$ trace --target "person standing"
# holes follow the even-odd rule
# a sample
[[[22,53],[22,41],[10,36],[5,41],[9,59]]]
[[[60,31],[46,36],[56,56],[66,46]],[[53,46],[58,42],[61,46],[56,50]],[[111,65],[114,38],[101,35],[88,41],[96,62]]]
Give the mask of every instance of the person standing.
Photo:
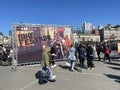
[[[78,48],[78,56],[80,64],[80,67],[83,72],[84,65],[85,57],[85,55],[86,51],[84,46],[81,44],[80,44]]]
[[[100,62],[101,60],[100,54],[102,50],[101,51],[101,47],[100,44],[96,44],[96,48],[98,59]]]
[[[49,54],[48,54],[50,50],[50,48],[45,46],[44,44],[43,46],[43,50],[42,54],[41,67],[42,65],[41,73],[42,73],[48,70],[49,74],[50,72],[49,77],[49,81],[54,82],[57,80],[53,79],[57,76],[53,75],[53,73],[50,67],[49,58]],[[42,84],[47,83],[47,81],[46,81],[44,76],[41,74],[40,73],[39,83]]]
[[[95,66],[93,62],[94,58],[94,53],[93,49],[91,45],[87,45],[86,51],[87,57],[87,63],[88,69],[92,69],[93,70]]]
[[[69,49],[69,54],[68,58],[70,59],[70,70],[73,71],[74,71],[74,67],[76,58],[75,53],[76,49],[74,47],[72,43]]]
[[[103,50],[104,56],[103,60],[104,62],[107,58],[108,59],[110,63],[111,61],[110,57],[110,53],[111,53],[109,48],[106,46],[105,45]]]
[[[51,68],[57,67],[56,66],[54,59],[56,56],[56,51],[54,45],[51,47],[50,53],[51,55],[50,54],[51,58],[50,62]]]

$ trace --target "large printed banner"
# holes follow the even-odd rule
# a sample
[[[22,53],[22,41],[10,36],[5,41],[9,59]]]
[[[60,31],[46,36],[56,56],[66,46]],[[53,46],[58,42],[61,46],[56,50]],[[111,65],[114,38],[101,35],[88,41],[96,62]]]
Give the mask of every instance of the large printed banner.
[[[18,64],[21,63],[26,63],[39,61],[41,60],[42,46],[45,45],[52,47],[54,47],[56,51],[56,55],[58,55],[54,58],[57,60],[57,59],[61,59],[67,57],[68,53],[68,49],[72,42],[71,37],[71,29],[73,28],[69,27],[54,27],[50,26],[52,27],[44,26],[45,27],[41,26],[37,26],[39,27],[33,26],[24,26],[26,27],[17,26],[16,29],[16,35],[18,51]]]

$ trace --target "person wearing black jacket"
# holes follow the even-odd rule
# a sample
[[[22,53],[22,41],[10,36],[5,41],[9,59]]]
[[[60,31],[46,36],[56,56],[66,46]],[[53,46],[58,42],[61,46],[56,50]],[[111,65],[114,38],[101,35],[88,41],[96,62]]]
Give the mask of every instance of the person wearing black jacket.
[[[94,54],[93,49],[91,45],[87,45],[86,51],[87,59],[87,65],[88,69],[94,69],[94,67],[95,67],[93,62],[94,58]]]
[[[81,44],[80,44],[78,48],[78,53],[79,55],[78,56],[80,64],[80,67],[82,71],[84,67],[85,55],[86,51],[84,46]]]
[[[54,59],[56,55],[56,51],[54,46],[52,46],[50,52],[51,56],[51,60],[50,61],[51,67],[55,67],[56,65]]]
[[[100,61],[101,61],[100,53],[101,51],[101,46],[98,44],[96,44],[96,49],[99,62]]]

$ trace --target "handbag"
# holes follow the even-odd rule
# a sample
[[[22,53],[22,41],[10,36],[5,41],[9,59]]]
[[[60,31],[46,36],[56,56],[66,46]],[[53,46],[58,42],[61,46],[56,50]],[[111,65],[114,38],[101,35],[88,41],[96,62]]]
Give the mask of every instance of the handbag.
[[[49,79],[50,74],[49,70],[42,70],[41,73],[43,77],[48,77]]]

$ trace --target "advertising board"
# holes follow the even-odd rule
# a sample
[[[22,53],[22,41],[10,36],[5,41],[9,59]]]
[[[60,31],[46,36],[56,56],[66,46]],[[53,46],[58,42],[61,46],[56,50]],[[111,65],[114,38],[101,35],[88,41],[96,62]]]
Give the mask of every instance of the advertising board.
[[[19,24],[14,27],[16,27],[16,31],[15,35],[16,37],[17,53],[17,62],[18,64],[22,63],[39,62],[41,60],[42,46],[44,45],[52,47],[54,46],[56,51],[56,55],[55,60],[64,58],[68,56],[68,49],[72,42],[71,35],[71,33],[72,27],[66,26],[61,26],[55,25],[57,26],[50,25],[52,26],[44,25],[34,25],[36,24],[32,25],[33,24],[29,25],[25,24],[23,25],[19,25]]]

